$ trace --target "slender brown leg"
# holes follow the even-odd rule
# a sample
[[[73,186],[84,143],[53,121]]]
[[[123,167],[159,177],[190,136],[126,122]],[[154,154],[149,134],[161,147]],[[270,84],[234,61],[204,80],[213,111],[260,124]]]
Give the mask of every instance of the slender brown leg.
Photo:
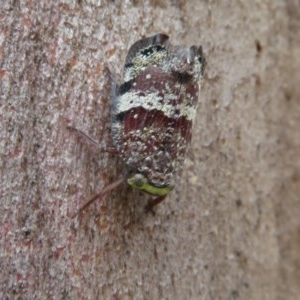
[[[93,197],[82,206],[80,208],[78,211],[72,218],[74,218],[84,211],[84,210],[98,199],[102,198],[104,196],[109,192],[114,189],[122,183],[125,179],[126,178],[122,178],[110,184],[103,189],[96,195]]]
[[[154,214],[154,212],[153,208],[164,200],[168,196],[166,195],[162,195],[164,196],[159,196],[154,199],[149,201],[145,208],[146,212],[150,212]]]

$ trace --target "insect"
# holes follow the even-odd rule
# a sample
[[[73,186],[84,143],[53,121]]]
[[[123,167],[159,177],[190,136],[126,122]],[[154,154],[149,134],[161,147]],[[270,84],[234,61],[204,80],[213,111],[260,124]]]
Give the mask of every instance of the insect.
[[[123,177],[107,186],[97,195],[88,201],[79,211],[83,210],[98,198],[100,198],[125,181],[130,186],[156,197],[149,201],[146,208],[150,210],[156,205],[165,199],[167,195],[175,185],[173,180],[174,174],[178,172],[183,164],[188,146],[192,136],[191,132],[196,110],[200,88],[200,84],[205,66],[205,61],[201,46],[194,46],[188,47],[172,45],[169,41],[169,35],[161,33],[135,42],[130,48],[126,58],[123,74],[123,79],[120,84],[111,78],[111,133],[113,145],[116,153],[127,165],[127,172]]]

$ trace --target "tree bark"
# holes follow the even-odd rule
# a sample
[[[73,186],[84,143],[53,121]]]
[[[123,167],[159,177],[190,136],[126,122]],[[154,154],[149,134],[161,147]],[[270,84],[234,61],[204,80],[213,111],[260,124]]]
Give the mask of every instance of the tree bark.
[[[300,200],[300,87],[299,83],[300,55],[300,6],[299,1],[126,1],[1,1],[0,66],[0,168],[1,172],[0,239],[0,299],[296,299],[300,292]],[[82,204],[105,186],[122,176],[124,167],[117,157],[103,152],[88,141],[67,129],[70,124],[98,140],[102,148],[111,146],[109,107],[109,79],[104,67],[110,65],[119,75],[129,46],[139,39],[160,32],[168,33],[175,44],[202,45],[207,62],[193,134],[193,139],[182,172],[176,179],[176,188],[155,210],[155,215],[145,213],[143,209],[150,197],[122,185],[75,218],[71,218]]]

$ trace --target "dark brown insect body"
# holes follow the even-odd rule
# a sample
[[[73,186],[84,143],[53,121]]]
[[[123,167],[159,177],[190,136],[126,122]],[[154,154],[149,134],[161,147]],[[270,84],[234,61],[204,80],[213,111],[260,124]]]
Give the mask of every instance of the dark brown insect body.
[[[111,122],[113,143],[117,153],[127,165],[129,170],[125,180],[130,186],[159,197],[150,202],[150,207],[160,202],[174,187],[173,179],[174,175],[181,167],[184,161],[187,149],[191,139],[191,131],[198,101],[201,80],[205,64],[201,46],[184,47],[170,45],[168,36],[164,34],[157,35],[137,41],[129,50],[125,64],[122,83],[118,84],[113,80],[112,85],[112,103]],[[123,181],[119,180],[108,187],[97,196],[101,196]],[[96,198],[94,196],[83,209]]]
[[[173,179],[174,175],[181,167],[185,158],[186,151],[191,139],[191,129],[197,106],[200,80],[203,74],[204,60],[201,47],[194,46],[187,48],[180,46],[172,46],[169,42],[169,36],[162,34],[138,41],[130,49],[126,59],[122,84],[115,87],[115,93],[113,98],[112,121],[112,135],[115,147],[120,155],[132,171],[132,176],[127,179],[128,183],[134,187],[154,195],[166,195],[174,186]]]

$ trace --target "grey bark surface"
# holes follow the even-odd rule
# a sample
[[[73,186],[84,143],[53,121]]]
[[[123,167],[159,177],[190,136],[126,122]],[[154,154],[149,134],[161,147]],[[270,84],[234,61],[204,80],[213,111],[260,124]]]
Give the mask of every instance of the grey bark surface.
[[[0,169],[1,173],[0,194],[0,299],[297,299],[300,292],[300,79],[300,1],[96,1],[2,1],[0,5]],[[109,81],[104,67],[109,64],[120,74],[128,48],[134,41],[159,32],[168,33],[174,43],[203,45],[207,63],[193,134],[193,139],[182,173],[177,176],[175,190],[156,209],[156,215],[145,214],[143,209],[149,197],[125,186],[120,187],[75,219],[70,218],[85,201],[122,175],[123,166],[114,156],[104,153],[84,139],[66,129],[66,125],[73,125],[98,140],[103,148],[110,145],[109,126]]]

